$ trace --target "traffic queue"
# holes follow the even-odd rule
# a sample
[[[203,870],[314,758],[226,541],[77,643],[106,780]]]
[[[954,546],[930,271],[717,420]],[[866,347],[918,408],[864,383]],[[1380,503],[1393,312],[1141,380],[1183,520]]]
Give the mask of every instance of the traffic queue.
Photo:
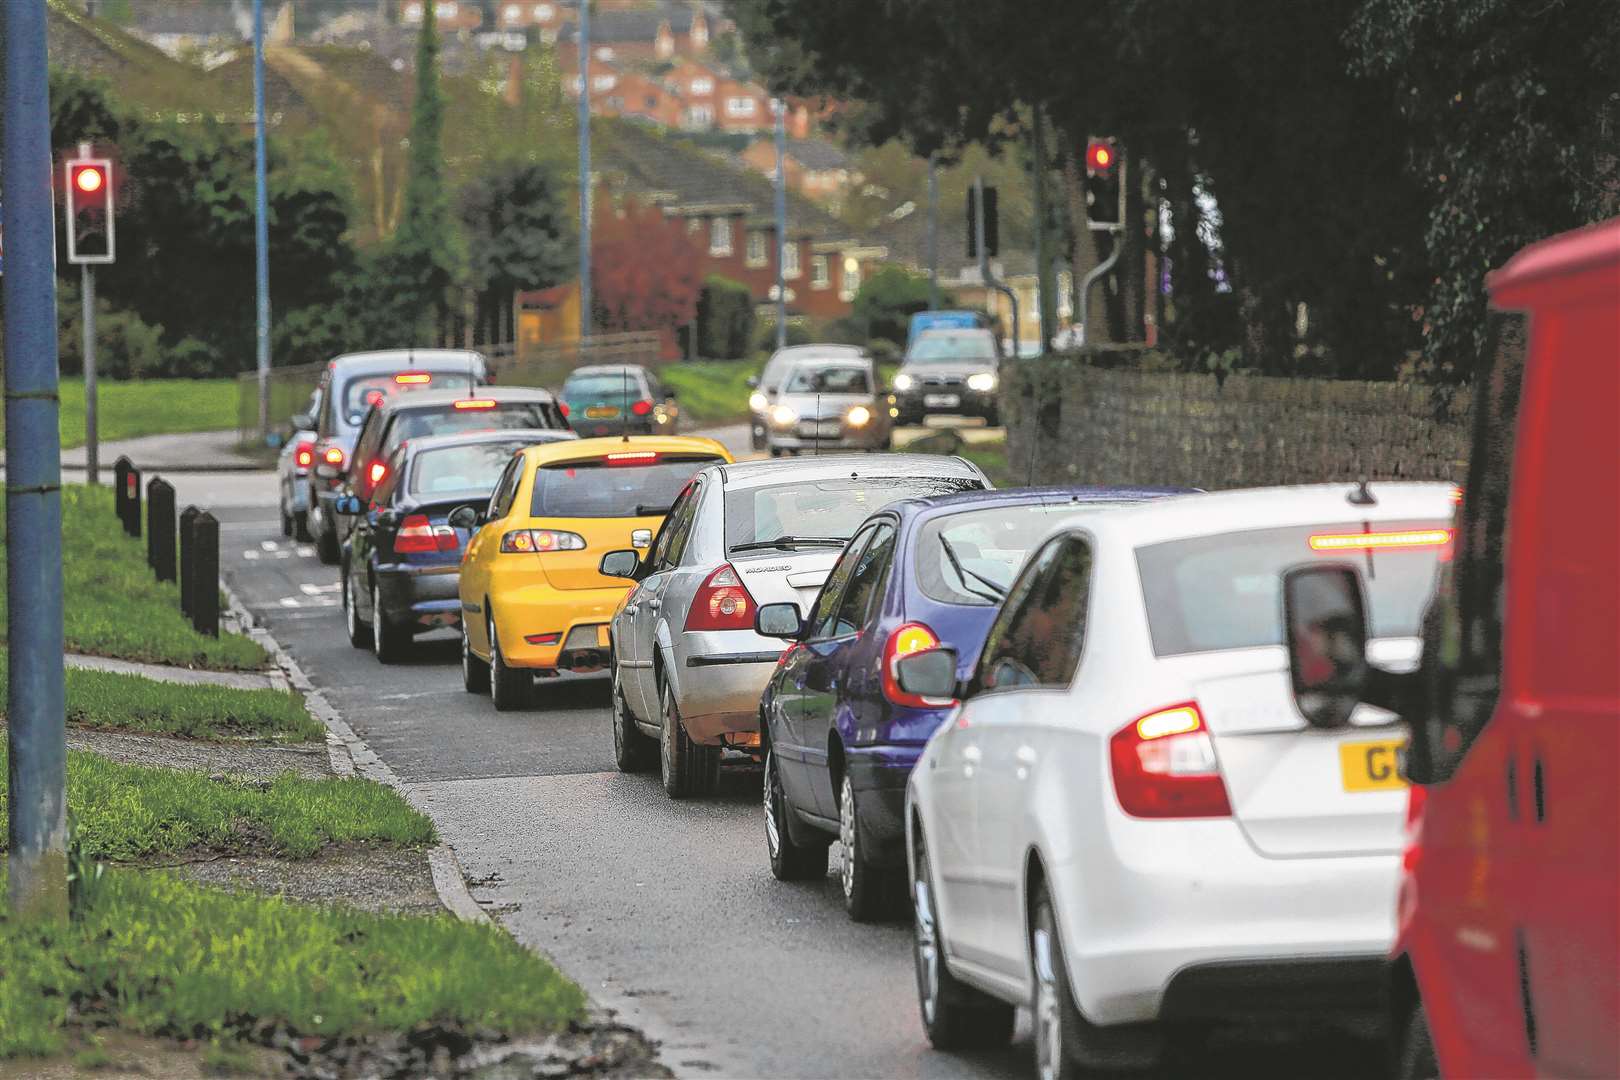
[[[334,359],[309,416],[307,487],[283,513],[284,529],[310,527],[340,572],[349,640],[391,663],[421,631],[458,628],[464,686],[505,710],[544,705],[548,685],[585,675],[606,681],[614,762],[622,773],[655,772],[671,799],[703,798],[726,768],[762,768],[762,863],[782,883],[825,878],[832,854],[851,919],[910,918],[922,1029],[936,1048],[968,1051],[1009,1041],[1016,1007],[1029,1008],[1041,1077],[1155,1062],[1173,1035],[1250,1021],[1328,1023],[1387,1032],[1398,1075],[1620,1075],[1616,763],[1620,761],[1620,559],[1620,222],[1533,247],[1494,277],[1499,349],[1484,378],[1466,483],[1360,481],[1224,492],[1118,486],[996,490],[972,461],[940,455],[839,452],[887,447],[899,410],[870,394],[871,361],[841,346],[799,346],[766,368],[778,396],[753,395],[754,445],[773,459],[737,462],[720,442],[648,428],[665,409],[646,373],[589,372],[603,402],[487,385],[476,355],[424,350]],[[921,360],[979,349],[970,328],[920,334]]]

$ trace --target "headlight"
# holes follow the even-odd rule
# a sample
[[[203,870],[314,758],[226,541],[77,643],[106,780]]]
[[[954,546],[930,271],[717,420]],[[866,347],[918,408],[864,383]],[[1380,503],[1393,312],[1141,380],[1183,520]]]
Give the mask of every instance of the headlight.
[[[794,410],[784,405],[777,405],[770,410],[769,416],[772,423],[781,427],[791,426],[797,421],[798,415]]]
[[[978,392],[986,392],[993,391],[997,384],[997,377],[995,373],[989,372],[981,372],[970,375],[967,380],[968,389]]]
[[[857,405],[850,409],[845,417],[851,427],[863,427],[872,419],[871,411],[866,407]]]
[[[910,390],[915,384],[915,380],[913,376],[902,372],[895,375],[893,382],[893,389],[900,391]]]
[[[763,394],[759,392],[753,392],[749,398],[749,406],[752,411],[756,413],[763,413],[766,409],[768,404],[767,400]]]

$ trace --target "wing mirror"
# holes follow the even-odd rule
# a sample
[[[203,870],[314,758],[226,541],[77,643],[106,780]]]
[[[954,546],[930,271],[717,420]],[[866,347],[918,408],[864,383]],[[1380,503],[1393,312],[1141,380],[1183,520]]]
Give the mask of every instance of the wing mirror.
[[[1332,730],[1345,726],[1357,704],[1366,698],[1373,671],[1366,661],[1367,623],[1361,581],[1356,568],[1342,564],[1298,566],[1283,575],[1284,615],[1292,690],[1298,710],[1313,727]]]
[[[896,677],[901,689],[906,693],[918,696],[944,704],[959,698],[956,674],[958,655],[954,648],[944,646],[905,655],[896,661]]]
[[[758,609],[755,619],[755,631],[762,636],[778,638],[786,640],[798,640],[803,634],[804,626],[798,606],[794,603],[775,603],[764,605]]]
[[[341,495],[334,502],[334,513],[345,516],[358,516],[361,512],[361,503],[357,496],[351,495]]]
[[[290,419],[290,423],[295,431],[315,430],[315,421],[311,414],[305,412],[301,412],[293,415]]]
[[[760,384],[760,380],[758,376],[754,376],[750,375],[745,380],[745,386],[750,389],[757,389]]]
[[[635,550],[616,550],[604,554],[599,564],[599,572],[606,577],[634,579],[638,576],[640,565],[640,556]]]
[[[471,531],[477,528],[480,523],[481,513],[477,508],[471,505],[463,505],[455,509],[448,515],[447,522],[453,527]]]

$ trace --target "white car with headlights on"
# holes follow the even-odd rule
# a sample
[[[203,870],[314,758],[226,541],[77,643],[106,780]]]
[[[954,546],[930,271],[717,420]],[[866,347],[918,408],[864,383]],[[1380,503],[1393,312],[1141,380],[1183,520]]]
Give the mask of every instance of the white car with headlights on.
[[[887,403],[878,396],[875,370],[871,358],[858,354],[852,357],[805,359],[794,364],[783,378],[779,390],[766,412],[767,442],[772,455],[827,450],[868,450],[889,449],[892,439],[892,422]]]
[[[1392,941],[1407,792],[1397,766],[1406,738],[1392,713],[1359,705],[1339,727],[1308,722],[1296,706],[1284,639],[1283,572],[1302,563],[1354,564],[1366,580],[1367,656],[1388,670],[1416,664],[1420,620],[1439,564],[1449,556],[1454,488],[1447,484],[1372,483],[1196,495],[1070,517],[1031,554],[985,638],[973,676],[957,686],[954,651],[943,647],[899,660],[896,674],[906,691],[961,703],[930,741],[908,782],[907,819],[919,997],[927,1035],[942,1049],[1007,1041],[1016,1004],[1032,1008],[1038,1075],[1069,1078],[1081,1067],[1141,1064],[1158,1054],[1167,1027],[1254,1020],[1375,1024],[1381,1016],[1387,952]],[[1324,657],[1364,654],[1334,626],[1317,624]]]
[[[867,355],[860,347],[850,345],[817,343],[782,348],[773,353],[758,376],[748,378],[751,446],[755,450],[765,450],[768,444],[768,413],[780,393],[782,385],[792,368],[806,360],[857,360]]]

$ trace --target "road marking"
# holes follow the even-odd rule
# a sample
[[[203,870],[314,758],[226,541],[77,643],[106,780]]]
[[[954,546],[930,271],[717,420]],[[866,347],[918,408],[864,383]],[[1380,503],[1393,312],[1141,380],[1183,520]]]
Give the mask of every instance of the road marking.
[[[308,596],[304,597],[288,596],[280,598],[278,602],[281,607],[293,609],[302,608],[327,608],[340,606],[340,598],[333,596]]]
[[[262,556],[260,551],[250,549],[243,551],[242,556],[243,560],[257,560]]]
[[[277,550],[273,552],[275,559],[289,559],[293,557],[293,553],[286,550]]]
[[[268,552],[276,550],[278,546],[277,542],[272,540],[262,540],[259,545],[263,550]]]
[[[303,545],[299,545],[295,549],[298,556],[307,558],[316,556],[316,550],[313,546]]]
[[[341,583],[336,582],[325,585],[318,585],[307,583],[300,584],[300,589],[306,596],[317,596],[329,593],[336,593],[342,588]]]

